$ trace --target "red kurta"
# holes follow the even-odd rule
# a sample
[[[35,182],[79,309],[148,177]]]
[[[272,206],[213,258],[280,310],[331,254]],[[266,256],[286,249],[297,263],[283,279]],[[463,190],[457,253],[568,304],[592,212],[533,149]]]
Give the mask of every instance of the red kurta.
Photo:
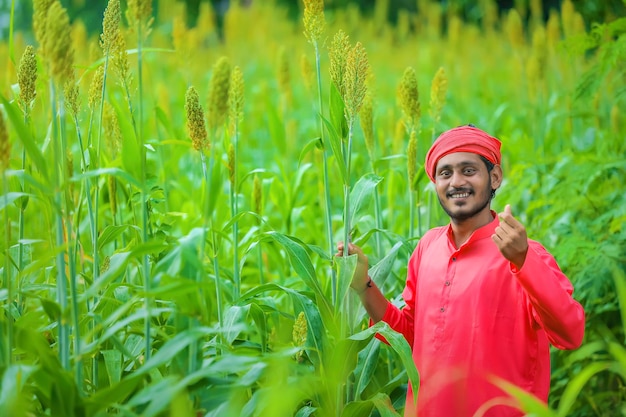
[[[529,249],[523,267],[519,270],[502,256],[491,237],[500,220],[494,214],[494,221],[478,230],[459,248],[454,247],[451,225],[432,229],[423,236],[409,260],[407,282],[402,295],[407,305],[401,310],[389,302],[383,320],[405,336],[413,350],[413,358],[420,373],[418,404],[419,417],[470,417],[488,401],[507,396],[489,380],[492,375],[502,378],[547,401],[550,379],[550,365],[549,344],[561,349],[575,349],[581,344],[584,332],[584,312],[582,306],[571,297],[573,287],[553,258],[540,243],[529,240]],[[511,407],[498,406],[490,408],[485,417],[521,416],[521,412]],[[416,416],[410,391],[406,405],[405,416]]]

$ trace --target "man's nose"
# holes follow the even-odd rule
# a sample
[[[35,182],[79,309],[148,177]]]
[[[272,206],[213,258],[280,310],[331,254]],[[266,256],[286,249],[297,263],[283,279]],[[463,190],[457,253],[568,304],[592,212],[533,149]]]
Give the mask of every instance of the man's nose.
[[[450,186],[455,188],[459,188],[466,184],[466,180],[464,175],[461,174],[463,173],[457,172],[453,172],[450,181]]]

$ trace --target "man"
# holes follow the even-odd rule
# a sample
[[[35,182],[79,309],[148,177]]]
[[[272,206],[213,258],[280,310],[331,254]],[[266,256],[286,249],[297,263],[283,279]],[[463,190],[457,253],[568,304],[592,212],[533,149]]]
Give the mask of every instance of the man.
[[[349,254],[358,254],[358,262],[351,286],[356,291],[373,322],[384,321],[404,335],[412,348],[413,358],[420,373],[420,386],[416,411],[409,391],[404,416],[435,417],[470,417],[475,414],[493,417],[522,416],[513,399],[497,386],[504,379],[547,402],[550,379],[550,344],[561,349],[575,349],[581,344],[584,333],[584,310],[572,297],[573,287],[553,258],[540,243],[527,238],[525,227],[513,216],[509,205],[498,215],[490,209],[490,201],[502,182],[500,140],[471,125],[447,130],[434,142],[426,157],[425,170],[435,186],[441,206],[450,218],[450,225],[429,230],[421,239],[409,260],[406,285],[403,296],[406,306],[400,310],[388,301],[367,275],[368,260],[360,248],[350,243]],[[338,255],[343,255],[344,244],[339,242]]]

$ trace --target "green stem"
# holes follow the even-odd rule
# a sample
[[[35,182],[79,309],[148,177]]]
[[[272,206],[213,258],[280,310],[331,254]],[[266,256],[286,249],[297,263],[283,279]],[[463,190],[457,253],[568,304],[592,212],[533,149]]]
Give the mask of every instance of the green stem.
[[[65,268],[65,250],[63,249],[65,245],[63,219],[63,193],[61,189],[63,185],[63,178],[66,171],[62,149],[65,149],[65,143],[58,143],[64,140],[64,131],[63,127],[64,113],[64,105],[62,97],[59,100],[59,114],[57,119],[56,89],[53,81],[51,80],[51,90],[53,125],[53,135],[56,140],[53,140],[53,148],[55,160],[55,167],[54,171],[55,181],[54,203],[56,232],[56,246],[57,254],[56,258],[57,278],[57,300],[61,311],[61,315],[58,319],[58,345],[60,362],[64,369],[69,370],[70,366],[69,341],[69,329],[62,317],[67,307],[67,288]]]
[[[4,214],[6,247],[4,269],[3,279],[7,292],[7,311],[6,315],[7,319],[7,347],[5,364],[8,366],[12,364],[13,340],[13,316],[12,312],[13,308],[13,301],[12,284],[10,274],[11,267],[10,254],[10,226],[11,226],[8,215],[8,191],[9,189],[6,175],[6,171],[3,170],[2,179],[3,177],[3,185],[5,205]]]
[[[326,230],[329,254],[331,259],[331,277],[332,299],[333,306],[337,304],[337,290],[336,292],[337,280],[336,273],[332,266],[333,262],[332,260],[335,249],[333,241],[330,191],[330,187],[328,170],[327,151],[328,145],[325,138],[323,120],[322,121],[323,113],[322,86],[321,75],[321,68],[319,48],[317,42],[314,42],[315,55],[316,59],[316,70],[318,93],[319,119],[321,140],[323,145],[323,176],[326,208],[325,210]]]
[[[234,160],[232,161],[233,167],[233,181],[231,185],[231,193],[230,197],[231,205],[231,217],[235,217],[238,213],[237,193],[238,175],[238,171],[237,167],[238,163],[238,137],[239,133],[237,123],[235,120],[234,133]],[[238,248],[239,244],[238,237],[238,222],[236,219],[233,225],[233,268],[234,290],[233,299],[238,301],[240,294],[241,288],[239,264],[239,257]]]
[[[415,215],[415,199],[413,191],[411,190],[411,186],[410,183],[408,188],[409,200],[409,237],[414,237],[414,233],[415,227],[414,229]]]
[[[137,51],[138,69],[138,93],[139,97],[138,112],[137,134],[140,146],[141,171],[142,179],[141,199],[142,205],[142,243],[146,244],[149,238],[148,231],[148,210],[147,206],[148,202],[147,183],[147,171],[146,151],[143,134],[143,85],[142,68],[143,64],[142,55],[142,24],[139,20],[137,25],[138,37],[138,47]],[[143,256],[143,266],[145,301],[146,316],[145,327],[145,361],[149,360],[151,355],[151,302],[150,292],[151,290],[151,274],[148,255],[146,252]]]

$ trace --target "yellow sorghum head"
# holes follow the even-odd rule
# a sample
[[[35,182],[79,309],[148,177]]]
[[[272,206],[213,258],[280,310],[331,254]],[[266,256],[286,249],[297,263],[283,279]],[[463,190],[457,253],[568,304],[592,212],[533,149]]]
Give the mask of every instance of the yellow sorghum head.
[[[316,45],[325,31],[324,3],[323,0],[303,0],[304,5],[303,20],[305,37],[313,44]]]
[[[214,130],[223,125],[228,115],[230,79],[231,69],[229,59],[223,56],[216,63],[213,68],[213,73],[209,88],[208,115],[208,124],[210,129]]]
[[[10,154],[11,148],[8,135],[8,129],[5,122],[4,115],[2,110],[0,110],[0,167],[4,170],[9,168]]]
[[[447,87],[448,81],[443,67],[440,67],[436,73],[431,86],[430,105],[430,114],[434,121],[434,122],[438,122],[441,116],[441,112],[445,104],[445,100],[447,92]]]
[[[243,120],[244,92],[244,83],[243,74],[239,66],[235,66],[232,71],[230,84],[229,103],[229,111],[230,123],[234,130],[235,125]]]
[[[100,65],[95,72],[92,79],[89,90],[88,104],[89,108],[93,111],[101,104],[103,84],[104,82],[104,66]]]
[[[330,78],[337,88],[341,96],[345,97],[345,87],[344,80],[346,69],[347,57],[350,52],[350,47],[349,38],[344,31],[339,30],[334,37],[329,48],[329,66]]]
[[[148,35],[153,21],[152,12],[152,0],[128,0],[127,3],[126,17],[132,31],[139,25],[141,25],[144,37]]]
[[[353,49],[349,52],[346,64],[346,72],[344,80],[345,88],[345,98],[346,112],[350,118],[355,118],[361,107],[367,89],[366,82],[369,70],[369,65],[367,55],[361,43],[357,42]]]
[[[39,45],[40,49],[44,48],[44,42],[46,30],[46,23],[49,9],[54,0],[33,0],[33,28],[35,35],[35,37]]]
[[[514,50],[517,50],[518,54],[522,52],[525,44],[523,24],[520,16],[518,12],[513,8],[508,12],[506,22],[506,29],[509,40]]]
[[[365,145],[369,155],[370,159],[373,159],[374,151],[374,143],[373,120],[373,109],[372,96],[370,91],[368,90],[365,95],[361,109],[360,116],[360,125],[362,129],[364,136]]]
[[[302,346],[305,344],[307,337],[307,321],[304,312],[300,312],[294,323],[292,334],[294,344],[297,346]]]
[[[116,46],[114,47],[115,53],[113,56],[113,64],[122,85],[127,86],[131,83],[132,80],[131,75],[129,70],[128,55],[126,48],[126,42],[124,37],[120,32],[115,41]]]
[[[48,16],[46,20],[46,30],[44,40],[44,51],[49,64],[52,78],[57,81],[59,85],[63,85],[66,80],[72,76],[73,72],[74,56],[70,33],[70,22],[67,12],[57,0],[51,4],[48,10]]]
[[[116,158],[121,145],[122,137],[116,112],[108,102],[104,102],[103,115],[103,125],[105,136],[107,139],[106,143],[109,151],[111,160],[117,159]]]
[[[79,99],[80,97],[79,92],[79,88],[74,75],[73,75],[65,81],[64,92],[67,105],[71,115],[75,118],[78,116],[79,108]]]
[[[34,46],[28,45],[24,51],[19,64],[18,73],[18,82],[20,89],[20,101],[19,99],[20,106],[25,114],[28,114],[32,103],[36,96],[37,64]]]
[[[404,72],[398,91],[399,101],[405,118],[405,122],[409,131],[413,131],[417,129],[421,113],[417,81],[415,70],[411,67],[407,67]]]
[[[410,136],[407,148],[407,169],[409,185],[410,189],[414,191],[418,188],[415,183],[415,178],[417,171],[417,138],[415,130],[412,130]]]
[[[193,86],[188,88],[185,97],[185,107],[187,118],[187,129],[194,149],[199,151],[205,149],[207,145],[207,131],[205,126],[204,113],[200,103],[198,94]]]
[[[115,48],[119,45],[117,40],[120,35],[120,29],[121,15],[120,0],[109,0],[106,8],[104,12],[104,16],[102,24],[103,30],[100,39],[101,39],[100,44],[105,55],[110,54],[115,54]]]

